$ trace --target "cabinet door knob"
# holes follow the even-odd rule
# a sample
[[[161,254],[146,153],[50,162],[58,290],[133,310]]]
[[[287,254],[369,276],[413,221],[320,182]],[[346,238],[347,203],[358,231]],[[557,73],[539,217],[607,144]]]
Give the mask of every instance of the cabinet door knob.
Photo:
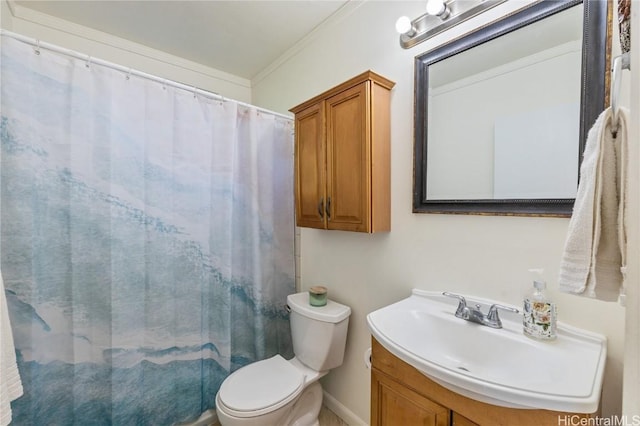
[[[318,205],[318,213],[321,219],[324,219],[324,198],[322,197],[319,202]]]
[[[326,205],[326,212],[327,220],[331,220],[331,214],[330,210],[331,206],[331,197],[328,197]]]

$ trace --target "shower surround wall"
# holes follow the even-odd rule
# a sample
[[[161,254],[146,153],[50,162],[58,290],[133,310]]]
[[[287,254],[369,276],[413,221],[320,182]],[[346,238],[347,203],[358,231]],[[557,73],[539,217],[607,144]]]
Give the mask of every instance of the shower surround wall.
[[[215,394],[225,376],[242,365],[279,353],[292,356],[288,318],[283,302],[294,290],[292,139],[291,121],[231,102],[223,102],[92,63],[41,49],[2,35],[2,69],[0,211],[0,259],[25,395],[13,403],[13,425],[48,424],[52,418],[60,424],[168,424],[192,420],[214,405]]]

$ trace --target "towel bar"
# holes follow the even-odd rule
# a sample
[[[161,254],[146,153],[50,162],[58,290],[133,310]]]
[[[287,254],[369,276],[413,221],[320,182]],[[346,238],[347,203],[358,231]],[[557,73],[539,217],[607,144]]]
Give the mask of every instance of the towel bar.
[[[611,84],[611,100],[612,118],[611,131],[614,137],[616,137],[618,128],[619,120],[618,116],[621,74],[622,69],[630,69],[630,53],[627,52],[615,57],[613,61],[613,66]]]

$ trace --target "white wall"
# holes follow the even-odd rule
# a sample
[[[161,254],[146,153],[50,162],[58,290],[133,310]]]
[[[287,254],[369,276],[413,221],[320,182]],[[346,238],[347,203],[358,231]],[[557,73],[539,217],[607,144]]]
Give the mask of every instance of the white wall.
[[[457,35],[466,28],[484,23],[523,5],[524,1],[510,1],[457,28],[408,50],[401,49],[394,28],[395,20],[401,15],[416,17],[423,13],[424,2],[369,1],[352,5],[341,17],[294,49],[274,67],[254,82],[253,101],[258,105],[281,112],[367,69],[374,70],[397,83],[392,93],[391,123],[392,139],[392,230],[389,234],[367,235],[337,231],[301,229],[301,277],[303,289],[319,284],[327,286],[331,298],[351,306],[352,312],[345,363],[322,380],[325,390],[364,422],[369,421],[369,372],[363,364],[363,353],[371,344],[365,318],[369,312],[408,296],[411,288],[446,290],[519,304],[530,283],[527,268],[542,267],[547,271],[551,296],[558,302],[560,321],[607,335],[609,353],[603,393],[603,415],[619,414],[621,410],[624,326],[625,310],[616,304],[590,300],[558,292],[556,279],[569,219],[549,218],[412,214],[413,140],[413,61],[414,57]]]
[[[229,98],[244,102],[251,102],[251,85],[248,80],[151,48],[89,28],[85,27],[22,7],[13,2],[9,3],[5,0],[0,0],[0,8],[1,28],[84,54],[130,68],[213,92]]]

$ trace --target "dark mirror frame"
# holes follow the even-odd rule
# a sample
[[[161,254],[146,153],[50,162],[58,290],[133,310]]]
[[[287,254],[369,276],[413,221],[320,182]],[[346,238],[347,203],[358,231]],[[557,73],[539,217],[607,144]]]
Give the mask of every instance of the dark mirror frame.
[[[611,35],[611,20],[610,1],[570,0],[546,0],[535,4],[433,50],[415,57],[414,154],[413,213],[439,213],[567,217],[571,215],[575,199],[527,199],[431,200],[427,199],[427,145],[428,125],[427,118],[429,69],[430,65],[576,5],[583,3],[583,32],[579,142],[578,169],[580,165],[588,131],[605,107],[608,93],[610,52],[608,48]]]

